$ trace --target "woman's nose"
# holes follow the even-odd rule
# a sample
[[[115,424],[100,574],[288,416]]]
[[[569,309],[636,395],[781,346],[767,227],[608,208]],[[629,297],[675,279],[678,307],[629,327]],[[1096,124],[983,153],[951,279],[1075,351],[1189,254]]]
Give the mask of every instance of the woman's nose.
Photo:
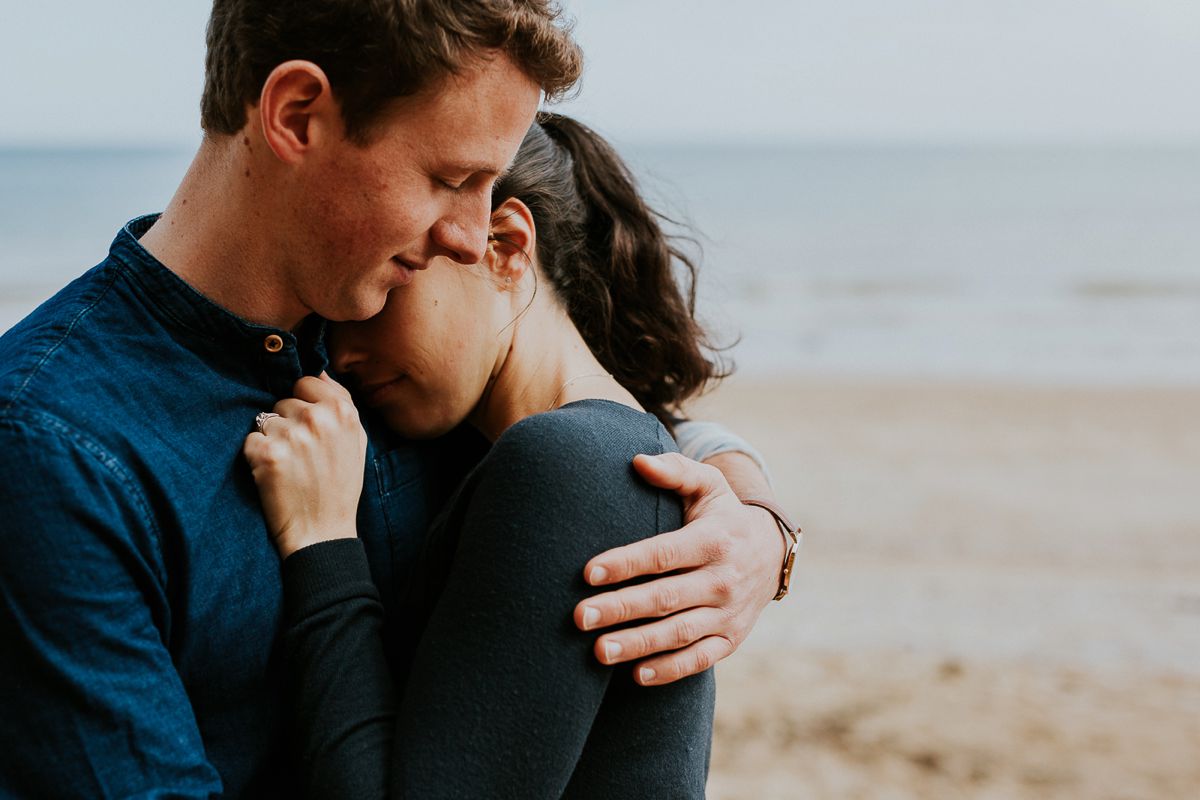
[[[361,347],[358,342],[358,337],[355,332],[349,329],[353,327],[353,323],[343,323],[331,327],[328,339],[330,364],[333,371],[340,374],[352,373],[355,368],[366,361],[367,355],[365,348]]]

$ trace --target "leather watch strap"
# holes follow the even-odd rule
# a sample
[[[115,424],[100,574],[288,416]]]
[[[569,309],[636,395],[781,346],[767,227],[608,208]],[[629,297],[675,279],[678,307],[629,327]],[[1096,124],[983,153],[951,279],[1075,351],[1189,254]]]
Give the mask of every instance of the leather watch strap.
[[[778,592],[773,599],[779,601],[788,594],[791,577],[802,531],[798,526],[793,525],[782,508],[773,502],[765,499],[752,498],[742,500],[743,504],[754,506],[764,509],[774,517],[784,538],[786,550],[781,567]]]

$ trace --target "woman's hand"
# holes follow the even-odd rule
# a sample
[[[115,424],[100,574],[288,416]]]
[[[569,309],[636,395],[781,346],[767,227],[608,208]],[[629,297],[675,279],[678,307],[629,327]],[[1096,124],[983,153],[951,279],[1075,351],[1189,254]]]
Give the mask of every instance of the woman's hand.
[[[356,515],[362,487],[367,439],[349,392],[325,373],[318,378],[304,377],[294,386],[295,397],[279,401],[272,410],[280,416],[268,418],[260,431],[249,433],[243,449],[260,492],[264,512],[273,541],[284,558],[299,549],[318,542],[356,536]]]

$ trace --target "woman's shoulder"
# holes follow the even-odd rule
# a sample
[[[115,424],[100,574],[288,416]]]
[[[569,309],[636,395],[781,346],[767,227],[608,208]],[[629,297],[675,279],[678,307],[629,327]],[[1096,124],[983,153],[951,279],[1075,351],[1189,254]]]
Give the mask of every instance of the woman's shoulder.
[[[641,453],[653,455],[677,449],[671,436],[654,416],[622,404],[608,400],[592,399],[570,403],[552,411],[530,416],[509,427],[496,441],[486,460],[494,467],[503,466],[525,471],[538,468],[567,469],[574,473],[597,471],[611,472],[614,467],[630,471],[632,458]]]
[[[590,399],[573,402],[551,411],[528,417],[509,427],[496,442],[496,447],[511,449],[540,448],[551,445],[569,452],[583,450],[599,455],[639,448],[636,452],[658,453],[674,447],[674,442],[658,420],[652,415],[618,402],[601,399]]]
[[[583,400],[523,420],[510,427],[499,437],[474,474],[460,498],[472,508],[486,510],[488,522],[511,532],[525,524],[537,535],[543,535],[545,526],[575,528],[599,527],[634,531],[678,527],[678,513],[663,508],[660,492],[641,480],[631,464],[637,454],[655,455],[678,448],[655,416],[608,400]]]

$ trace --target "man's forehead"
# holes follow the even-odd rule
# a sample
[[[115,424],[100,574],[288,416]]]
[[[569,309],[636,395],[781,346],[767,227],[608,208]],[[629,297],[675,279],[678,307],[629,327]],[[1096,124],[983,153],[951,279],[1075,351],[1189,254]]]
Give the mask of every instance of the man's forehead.
[[[515,148],[528,129],[540,101],[541,89],[505,56],[485,60],[474,68],[446,78],[413,97],[397,99],[397,121],[411,126],[410,133],[423,139],[437,155],[473,172],[497,174],[507,169]]]
[[[481,135],[479,130],[463,130],[454,125],[447,129],[401,121],[389,125],[378,139],[386,158],[398,158],[429,167],[467,174],[478,173],[496,177],[506,172],[515,156],[512,145],[493,135]]]
[[[439,97],[405,98],[400,100],[384,124],[384,136],[394,140],[393,154],[405,149],[419,159],[443,169],[452,169],[461,174],[481,174],[498,177],[507,171],[536,111],[537,91],[526,97],[504,103],[505,98],[490,98],[468,113]],[[526,99],[532,101],[527,109],[522,101]],[[488,114],[482,106],[493,106]]]

